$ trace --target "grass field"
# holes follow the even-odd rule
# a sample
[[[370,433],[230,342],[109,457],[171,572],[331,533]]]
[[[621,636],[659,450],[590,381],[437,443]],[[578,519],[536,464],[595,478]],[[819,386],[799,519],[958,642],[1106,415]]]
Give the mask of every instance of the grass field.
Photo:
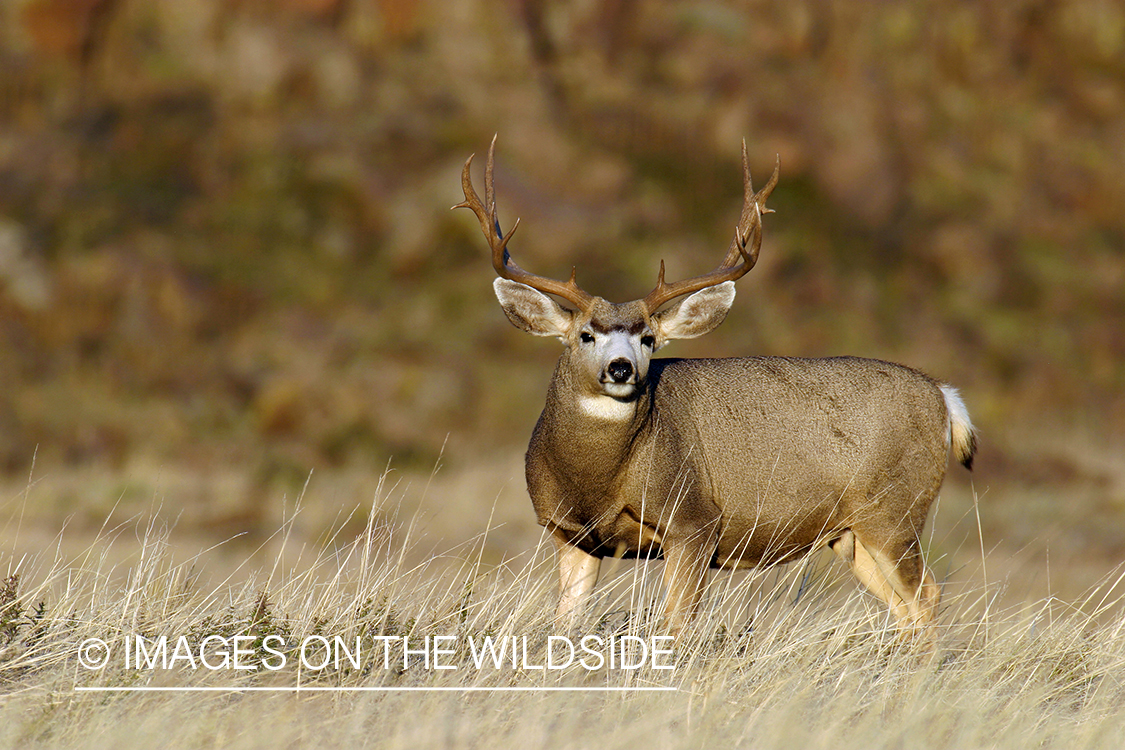
[[[90,544],[76,548],[63,535],[29,556],[0,558],[0,744],[5,747],[599,747],[797,747],[1118,748],[1125,729],[1125,634],[1119,568],[1083,595],[1068,599],[1014,595],[1004,572],[1011,561],[974,535],[954,544],[964,527],[979,529],[974,513],[960,514],[958,502],[971,510],[974,496],[955,483],[928,541],[933,567],[946,582],[940,635],[932,653],[901,644],[885,609],[827,557],[815,556],[784,568],[712,577],[704,616],[671,653],[654,654],[661,563],[608,565],[594,610],[568,642],[593,635],[586,662],[571,661],[561,640],[547,653],[554,583],[549,545],[496,564],[486,562],[490,521],[465,520],[461,543],[433,552],[424,509],[400,516],[405,489],[387,480],[365,522],[340,518],[337,529],[361,528],[319,540],[299,540],[300,500],[272,536],[244,554],[245,566],[216,565],[217,549],[186,556],[160,514],[107,523]],[[498,666],[483,651],[485,640],[520,649],[515,667],[508,650]],[[338,636],[355,660],[323,663]],[[612,668],[607,662],[611,637],[624,646]],[[415,651],[404,666],[402,644]],[[1065,567],[1046,576],[1066,579]]]

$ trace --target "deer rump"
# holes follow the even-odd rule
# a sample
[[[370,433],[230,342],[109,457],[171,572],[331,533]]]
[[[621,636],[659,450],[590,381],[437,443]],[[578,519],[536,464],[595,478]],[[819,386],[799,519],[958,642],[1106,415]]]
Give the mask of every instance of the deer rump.
[[[917,538],[944,477],[949,447],[950,423],[941,384],[923,373],[894,363],[853,357],[810,359],[773,357],[719,359],[654,359],[640,401],[629,453],[619,462],[617,476],[593,484],[573,468],[553,465],[554,439],[573,441],[576,437],[553,435],[541,417],[526,456],[528,485],[540,524],[564,532],[569,542],[595,557],[661,558],[664,540],[671,534],[716,534],[717,540],[710,564],[713,568],[755,567],[786,562],[839,538],[848,529],[868,539]],[[592,452],[587,461],[597,464],[598,456]]]

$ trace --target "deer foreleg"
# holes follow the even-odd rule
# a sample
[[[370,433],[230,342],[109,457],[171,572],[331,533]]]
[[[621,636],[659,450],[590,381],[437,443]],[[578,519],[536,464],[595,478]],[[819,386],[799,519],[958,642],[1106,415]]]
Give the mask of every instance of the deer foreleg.
[[[664,581],[667,592],[663,613],[663,631],[677,637],[698,612],[710,563],[714,554],[716,542],[712,535],[700,538],[695,538],[682,542],[667,541],[664,548],[665,562]]]
[[[569,542],[558,530],[551,536],[556,545],[559,576],[559,602],[556,614],[556,625],[568,631],[575,626],[596,584],[601,562],[600,558],[590,555]]]

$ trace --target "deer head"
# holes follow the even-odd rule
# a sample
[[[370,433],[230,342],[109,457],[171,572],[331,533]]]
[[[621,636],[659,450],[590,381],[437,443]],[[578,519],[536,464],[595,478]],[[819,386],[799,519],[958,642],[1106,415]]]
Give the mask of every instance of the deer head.
[[[494,282],[494,290],[507,317],[517,327],[533,335],[558,337],[566,348],[564,370],[581,396],[629,402],[637,395],[645,383],[652,353],[672,340],[694,338],[709,332],[722,323],[735,297],[734,282],[754,266],[761,248],[761,214],[773,212],[764,205],[778,181],[778,164],[765,188],[755,194],[752,187],[745,141],[742,145],[744,203],[733,240],[723,261],[709,273],[668,284],[662,260],[656,286],[645,297],[624,303],[613,303],[587,293],[577,285],[575,268],[566,282],[529,273],[513,262],[507,246],[519,223],[518,219],[505,235],[497,219],[493,180],[495,136],[489,149],[485,173],[485,198],[483,204],[472,185],[470,171],[473,156],[466,161],[461,177],[465,201],[455,206],[473,209],[492,252],[492,264],[499,277]],[[551,296],[564,300],[569,306],[560,305]],[[664,305],[684,297],[670,308]]]

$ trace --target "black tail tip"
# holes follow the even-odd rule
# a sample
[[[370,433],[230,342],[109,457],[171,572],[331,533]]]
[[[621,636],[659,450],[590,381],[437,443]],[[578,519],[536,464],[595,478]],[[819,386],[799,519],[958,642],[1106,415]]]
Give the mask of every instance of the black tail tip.
[[[962,458],[961,463],[967,470],[972,471],[975,457],[978,447],[976,432],[970,432],[968,450],[965,456]]]

